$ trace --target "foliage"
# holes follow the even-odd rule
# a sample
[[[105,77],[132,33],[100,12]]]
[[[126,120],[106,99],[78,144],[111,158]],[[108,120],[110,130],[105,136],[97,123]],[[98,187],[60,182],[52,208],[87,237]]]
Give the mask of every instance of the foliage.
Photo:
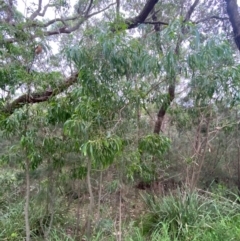
[[[199,185],[208,188],[219,187],[212,191],[228,195],[224,190],[236,185],[239,175],[236,171],[239,165],[239,91],[240,65],[232,42],[229,38],[231,30],[222,1],[157,1],[153,0],[143,1],[75,1],[56,0],[44,6],[40,0],[37,4],[25,4],[25,11],[21,9],[18,1],[1,1],[0,6],[0,125],[2,142],[0,146],[0,165],[3,170],[0,174],[0,239],[11,240],[30,239],[30,234],[37,239],[43,237],[48,240],[72,240],[86,234],[89,240],[146,240],[145,233],[150,240],[196,240],[200,237],[209,240],[238,239],[239,229],[232,224],[239,221],[239,216],[233,214],[240,209],[235,202],[187,191],[180,191],[159,199],[148,194],[144,198],[149,210],[143,218],[140,229],[132,225],[136,216],[128,218],[132,211],[128,206],[135,206],[136,181],[144,181],[150,186],[162,179],[175,177],[193,189]],[[43,49],[41,53],[34,52],[37,45]]]

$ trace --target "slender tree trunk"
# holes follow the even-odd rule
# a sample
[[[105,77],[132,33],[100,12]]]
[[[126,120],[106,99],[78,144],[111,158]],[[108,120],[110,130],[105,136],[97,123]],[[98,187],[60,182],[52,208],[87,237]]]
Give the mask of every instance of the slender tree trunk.
[[[237,170],[238,182],[237,181],[238,191],[238,196],[240,196],[240,148],[239,137],[238,139],[239,135],[239,124],[237,124],[236,127],[236,131],[235,135],[236,133],[235,139],[236,137],[237,156],[237,168],[238,166]],[[237,122],[239,118],[238,117],[238,111],[236,111],[236,122]]]
[[[91,160],[88,160],[87,171],[87,179],[88,189],[90,197],[90,201],[89,208],[87,224],[87,236],[88,240],[90,240],[91,232],[91,223],[93,216],[94,201],[93,190],[92,192],[91,177]]]
[[[43,225],[44,236],[44,240],[48,241],[48,237],[52,227],[54,216],[54,197],[55,197],[54,193],[54,189],[53,182],[54,184],[53,168],[51,163],[49,159],[48,160],[48,188],[46,208],[46,220],[47,220],[45,224],[46,228]],[[50,219],[48,222],[48,218],[50,217]]]
[[[101,202],[102,192],[102,188],[103,182],[102,184],[103,180],[103,172],[101,169],[99,179],[99,186],[98,197],[97,212],[97,222],[99,222],[100,218],[100,214]]]
[[[78,200],[77,207],[76,220],[77,218],[76,227],[77,225],[76,231],[76,235],[77,237],[80,236],[80,229],[81,231],[80,224],[80,216],[81,200],[80,198],[81,194],[81,187],[79,182],[78,184]]]
[[[118,238],[118,241],[122,241],[122,192],[120,187],[119,200],[119,223],[118,236],[117,234]]]
[[[154,132],[155,134],[159,134],[160,133],[164,118],[167,110],[170,106],[175,96],[175,92],[176,76],[173,76],[170,83],[168,90],[168,97],[162,105],[157,115],[157,119],[155,123]],[[195,0],[188,10],[186,14],[184,19],[183,24],[185,23],[190,20],[191,16],[199,2],[199,0]],[[176,44],[175,53],[178,57],[179,54],[179,51],[182,40],[182,35],[185,34],[186,29],[185,29],[184,25],[182,25],[181,35],[180,33]],[[155,26],[155,31],[159,29],[156,29],[157,26]],[[153,19],[156,20],[156,18]]]
[[[198,183],[202,169],[205,159],[207,147],[209,139],[209,127],[211,118],[212,117],[208,118],[207,123],[206,135],[203,141],[200,141],[198,151],[197,149],[198,165],[194,164],[195,166],[195,170],[193,174],[193,177],[191,185],[191,190],[193,191]]]
[[[140,106],[140,98],[138,98],[136,104],[136,113],[137,129],[137,144],[139,143],[140,133],[140,119],[141,115]],[[135,88],[136,94],[139,90],[137,80],[137,78],[135,78],[134,80],[135,86]]]
[[[168,92],[168,96],[166,100],[162,105],[157,115],[157,119],[155,123],[154,129],[154,133],[157,134],[159,134],[160,133],[163,122],[166,112],[169,107],[175,96],[175,84],[173,84],[169,86]]]
[[[116,10],[117,16],[119,16],[120,10],[120,0],[116,0]]]
[[[26,241],[30,241],[30,232],[29,215],[29,210],[30,194],[30,184],[29,167],[29,162],[28,157],[25,162],[25,171],[26,183],[26,187],[25,206],[24,211],[25,217],[25,221],[26,237]]]

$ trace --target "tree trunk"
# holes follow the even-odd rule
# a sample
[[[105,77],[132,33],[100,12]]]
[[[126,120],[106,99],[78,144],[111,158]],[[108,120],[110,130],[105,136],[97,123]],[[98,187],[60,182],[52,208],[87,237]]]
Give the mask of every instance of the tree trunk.
[[[155,123],[154,132],[155,134],[159,134],[161,130],[162,125],[166,112],[169,107],[175,96],[175,84],[173,84],[169,86],[168,92],[168,96],[164,103],[162,105],[157,115],[157,119]]]
[[[29,168],[29,161],[27,158],[25,164],[26,165],[25,169],[26,181],[26,198],[24,211],[25,217],[25,223],[26,237],[26,241],[30,241],[30,232],[29,215],[29,209],[30,193],[30,185]]]
[[[154,132],[155,134],[159,134],[161,130],[162,124],[167,110],[171,104],[175,96],[175,82],[176,76],[174,76],[171,83],[170,84],[168,90],[168,97],[164,102],[161,107],[157,115],[157,119],[155,123]],[[185,23],[190,20],[191,16],[199,2],[199,0],[195,0],[188,10],[185,16],[183,23]],[[179,51],[182,40],[182,36],[180,36],[185,34],[185,28],[183,24],[181,33],[182,32],[179,36],[176,44],[175,53],[178,57],[179,53]]]
[[[238,11],[238,7],[237,2],[236,0],[225,0],[227,5],[227,12],[229,16],[229,19],[231,23],[233,30],[234,35],[234,39],[238,49],[240,50],[240,15]]]

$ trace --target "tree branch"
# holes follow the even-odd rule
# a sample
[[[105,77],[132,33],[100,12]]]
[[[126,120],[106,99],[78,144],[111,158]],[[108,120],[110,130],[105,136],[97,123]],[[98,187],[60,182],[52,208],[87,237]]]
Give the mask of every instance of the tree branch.
[[[42,13],[38,12],[40,13],[38,15],[42,17],[44,16],[49,6],[50,7],[55,6],[53,5],[47,4],[44,8]]]
[[[32,13],[32,14],[29,19],[32,20],[36,18],[40,12],[42,7],[42,0],[39,0],[38,3],[38,9]]]
[[[43,32],[44,36],[48,36],[57,35],[63,33],[68,34],[75,31],[88,19],[98,14],[103,12],[112,6],[116,4],[117,3],[111,3],[106,7],[98,11],[92,13],[85,17],[86,16],[78,15],[76,16],[63,19],[62,18],[58,18],[51,20],[44,24],[40,24],[36,22],[29,23],[25,26],[28,27],[39,27],[44,28],[42,27],[47,27],[56,22],[62,22],[64,26],[61,27],[55,30],[49,31],[45,31]],[[65,23],[68,21],[72,21],[77,19],[79,18],[81,17],[77,23],[73,26],[69,28],[69,26]],[[12,43],[17,42],[17,39],[15,38],[7,38],[9,39],[5,39],[2,41],[0,42],[8,43]],[[31,36],[31,39],[34,39],[40,36],[36,34]]]
[[[35,22],[31,23],[31,25],[28,24],[28,27],[47,27],[56,22],[63,22],[64,26],[57,29],[56,30],[48,31],[43,32],[44,36],[48,36],[57,35],[63,33],[64,33],[68,34],[77,30],[84,22],[86,20],[102,12],[103,12],[112,6],[116,4],[116,2],[110,4],[106,7],[100,10],[86,16],[83,16],[79,15],[65,19],[59,18],[51,20],[44,24],[38,24]],[[127,29],[129,29],[137,27],[137,26],[145,21],[149,14],[153,9],[158,0],[148,0],[147,2],[140,13],[140,14],[133,18],[129,18],[124,21],[127,25]],[[39,15],[39,14],[41,10],[41,1],[43,0],[39,0],[39,5],[37,10],[31,15],[30,19],[34,19],[36,14]],[[65,23],[68,21],[72,21],[77,19],[80,17],[82,18],[73,26],[69,28],[69,26]],[[15,38],[8,38],[10,39],[5,39],[4,42],[11,43],[15,42],[18,40]],[[86,11],[90,11],[91,5],[92,7],[91,1]],[[39,37],[39,35],[34,35],[30,38],[33,39]],[[46,10],[46,8],[43,14],[43,16]],[[49,6],[48,4],[46,7]]]
[[[147,2],[140,13],[136,17],[132,18],[129,18],[125,20],[125,22],[127,25],[127,29],[131,29],[136,27],[140,24],[144,22],[150,13],[154,8],[155,4],[159,1],[157,0],[148,0]]]
[[[15,109],[21,108],[23,106],[27,103],[31,104],[43,102],[48,100],[52,97],[57,95],[61,93],[77,81],[78,77],[78,73],[76,71],[55,89],[53,90],[47,90],[44,92],[36,92],[29,94],[24,94],[19,97],[10,103],[7,104],[2,111],[2,112],[6,113],[11,114],[13,113]]]
[[[48,8],[48,7],[52,7],[55,5],[53,4],[49,4],[45,5],[42,13],[41,14],[42,6],[42,0],[39,0],[38,7],[38,9],[32,13],[32,14],[29,18],[30,20],[34,20],[37,16],[39,16],[43,17],[45,14]]]
[[[110,4],[106,7],[105,8],[93,13],[88,15],[89,16],[83,17],[78,21],[75,25],[70,28],[67,27],[69,26],[65,26],[58,29],[52,31],[48,31],[44,32],[44,35],[47,36],[55,35],[59,34],[64,33],[68,34],[77,30],[84,22],[86,20],[106,10],[112,6],[116,4],[117,3],[113,3],[111,4]],[[59,21],[63,21],[65,20],[59,19],[57,20]],[[69,18],[66,20],[64,21],[70,20],[70,18]],[[36,35],[34,38],[37,37]],[[71,19],[74,20],[74,18]],[[52,21],[54,21],[53,19]]]
[[[186,22],[190,20],[191,16],[199,2],[199,0],[195,0],[194,2],[189,9],[185,17],[184,22]]]
[[[85,17],[87,17],[88,16],[92,6],[93,2],[93,0],[90,0],[90,2],[85,12]]]
[[[240,50],[240,14],[239,16],[237,1],[235,0],[225,0],[227,4],[227,11],[229,18],[230,21],[232,26],[234,35],[234,39],[238,49]]]
[[[211,19],[215,19],[223,21],[225,20],[229,20],[229,18],[225,17],[221,17],[214,15],[215,16],[211,16],[200,19],[192,23],[196,24],[207,21]]]
[[[166,22],[158,21],[146,21],[141,24],[151,24],[156,25],[154,24],[166,25],[170,25]]]

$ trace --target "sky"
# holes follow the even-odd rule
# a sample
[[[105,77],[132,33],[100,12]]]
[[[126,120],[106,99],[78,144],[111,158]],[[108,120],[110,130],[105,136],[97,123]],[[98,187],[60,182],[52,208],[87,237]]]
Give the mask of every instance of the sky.
[[[31,5],[32,3],[37,4],[38,2],[38,0],[22,0],[18,1],[18,10],[23,13],[24,13],[25,17],[26,15],[26,9],[29,4]],[[43,0],[42,2],[42,6],[44,6],[51,0]],[[238,6],[240,6],[240,0],[237,0]],[[52,11],[50,11],[53,13],[47,13],[49,14],[48,15],[50,14],[51,15],[55,13]],[[71,1],[72,3],[77,1]]]

